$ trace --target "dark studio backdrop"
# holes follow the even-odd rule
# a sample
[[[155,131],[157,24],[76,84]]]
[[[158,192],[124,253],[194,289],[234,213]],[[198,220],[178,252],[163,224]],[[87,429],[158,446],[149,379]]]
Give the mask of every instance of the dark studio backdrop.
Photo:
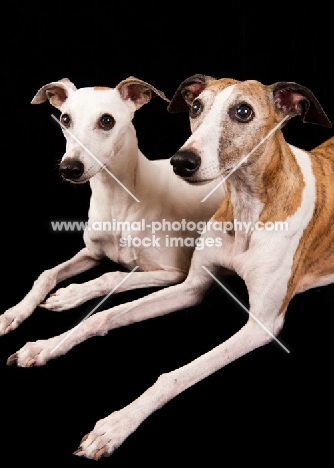
[[[71,9],[66,5],[50,5],[42,9],[27,3],[8,3],[3,18],[8,27],[2,46],[2,133],[2,266],[2,312],[22,299],[42,271],[70,258],[83,247],[82,235],[78,233],[53,233],[49,221],[86,219],[90,194],[89,185],[76,187],[61,181],[57,172],[57,164],[65,149],[65,140],[50,114],[57,112],[49,105],[31,106],[30,102],[40,86],[67,76],[78,87],[101,85],[112,86],[132,75],[150,83],[171,98],[181,81],[196,73],[240,79],[256,79],[266,84],[284,80],[297,82],[309,88],[319,100],[330,120],[334,123],[334,43],[329,10],[320,2],[308,6],[303,2],[274,5],[237,1],[230,5],[187,6],[184,18],[172,5],[158,13],[153,3],[116,6],[96,3]],[[245,461],[259,464],[280,458],[286,462],[316,459],[317,467],[331,452],[328,424],[333,409],[331,379],[333,355],[332,344],[334,290],[332,285],[306,292],[294,298],[289,306],[281,339],[291,352],[288,356],[277,344],[268,345],[242,358],[183,393],[149,418],[108,458],[99,460],[101,466],[125,467],[137,463],[152,467],[166,463],[189,466],[202,460],[205,466],[240,466]],[[39,309],[16,330],[0,339],[1,419],[2,444],[0,465],[6,468],[24,462],[46,467],[52,460],[61,466],[93,466],[93,461],[78,458],[71,454],[77,448],[82,436],[93,429],[96,421],[128,404],[154,382],[161,373],[173,370],[212,348],[236,332],[246,322],[245,312],[220,289],[216,289],[197,306],[166,316],[113,331],[103,338],[92,338],[44,367],[27,369],[6,366],[6,358],[26,343],[60,334],[77,324],[96,304],[95,300],[68,312],[54,313]],[[149,159],[170,158],[189,136],[190,131],[187,114],[168,114],[165,101],[156,98],[137,112],[134,119],[140,149]],[[311,149],[333,135],[333,130],[302,123],[296,118],[285,127],[284,133],[288,142],[305,149]],[[154,290],[146,289],[111,296],[103,308],[138,298]],[[247,305],[247,292],[241,279],[234,278],[228,282],[229,288]],[[99,268],[73,280],[82,282],[118,267],[107,262]]]

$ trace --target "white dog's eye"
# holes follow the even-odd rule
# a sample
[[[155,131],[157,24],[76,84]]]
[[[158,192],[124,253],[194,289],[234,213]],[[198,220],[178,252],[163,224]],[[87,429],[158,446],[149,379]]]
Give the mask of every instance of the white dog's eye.
[[[191,119],[192,118],[196,118],[202,112],[203,108],[202,104],[200,100],[197,99],[192,102],[189,113]]]
[[[63,126],[68,127],[70,126],[71,119],[69,115],[67,114],[62,114],[60,118],[60,121]]]
[[[230,112],[230,116],[239,122],[244,123],[248,122],[253,119],[254,115],[254,112],[252,108],[247,104],[243,103],[233,108]]]
[[[112,128],[114,126],[115,122],[114,118],[110,115],[108,114],[104,114],[100,119],[100,124],[103,129],[108,130]]]

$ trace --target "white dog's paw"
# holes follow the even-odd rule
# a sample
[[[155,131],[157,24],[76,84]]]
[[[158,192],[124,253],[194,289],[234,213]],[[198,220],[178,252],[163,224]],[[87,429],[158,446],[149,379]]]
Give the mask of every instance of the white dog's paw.
[[[76,455],[96,460],[102,457],[110,456],[123,442],[132,432],[134,432],[140,423],[125,407],[121,410],[113,413],[107,417],[98,421],[93,430],[82,439],[79,448],[73,453]]]
[[[16,305],[8,310],[0,316],[0,336],[4,335],[17,328],[25,319],[29,315],[30,315],[29,311],[24,311],[23,306]]]
[[[21,367],[25,367],[42,366],[49,360],[53,357],[51,353],[52,349],[54,349],[54,345],[51,340],[39,340],[35,342],[29,342],[24,345],[20,350],[10,356],[7,361],[7,365],[17,364],[17,366]]]
[[[88,294],[87,295],[88,289],[84,284],[72,284],[67,287],[58,289],[55,293],[51,294],[40,306],[49,310],[56,311],[61,311],[77,307],[85,302],[90,298]]]

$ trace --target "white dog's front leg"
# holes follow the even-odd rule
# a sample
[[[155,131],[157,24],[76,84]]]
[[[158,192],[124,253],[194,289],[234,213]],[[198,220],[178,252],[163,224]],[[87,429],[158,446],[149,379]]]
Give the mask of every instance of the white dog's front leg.
[[[169,373],[161,375],[153,386],[148,389],[137,399],[122,409],[97,422],[93,430],[82,439],[79,449],[74,454],[97,460],[102,456],[110,456],[116,448],[120,446],[127,437],[136,430],[141,423],[155,411],[182,392],[226,365],[256,348],[270,342],[271,336],[257,323],[251,318],[242,329],[225,342],[188,364]]]
[[[81,284],[72,284],[65,288],[60,288],[44,302],[41,306],[47,309],[55,311],[60,311],[76,307],[85,302],[93,298],[103,296],[108,294],[112,291],[116,293],[134,289],[154,287],[163,287],[178,283],[185,279],[186,273],[179,271],[173,271],[157,270],[149,272],[134,272],[129,277],[127,273],[117,271],[104,274],[100,277]],[[127,275],[128,277],[124,283],[123,281]]]
[[[46,296],[60,281],[85,271],[97,265],[100,261],[85,247],[71,259],[49,270],[44,271],[34,283],[32,288],[24,298],[16,305],[8,310],[0,316],[0,336],[13,330],[28,317],[32,314],[36,307],[39,306]]]
[[[111,330],[117,328],[133,323],[151,318],[157,317],[198,303],[211,282],[211,278],[206,274],[205,282],[197,283],[187,280],[182,283],[154,293],[141,299],[120,305],[110,309],[102,311],[91,316],[72,329],[60,335],[47,340],[42,340],[35,342],[29,342],[18,351],[9,357],[7,363],[9,365],[16,363],[19,367],[27,367],[43,365],[51,359],[65,354],[76,345],[93,336],[102,336],[106,334]]]

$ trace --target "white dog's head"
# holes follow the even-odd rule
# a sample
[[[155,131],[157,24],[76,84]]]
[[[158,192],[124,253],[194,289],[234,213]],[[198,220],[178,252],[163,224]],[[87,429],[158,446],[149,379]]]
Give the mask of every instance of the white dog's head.
[[[204,183],[228,174],[248,155],[252,155],[245,164],[250,164],[252,159],[260,156],[263,148],[257,150],[257,146],[277,124],[299,114],[303,121],[330,127],[331,124],[316,98],[307,88],[296,83],[288,82],[280,82],[267,86],[254,80],[240,82],[236,80],[224,78],[219,80],[203,75],[194,75],[181,83],[169,105],[168,110],[173,113],[184,111],[189,111],[190,123],[192,134],[176,154],[170,159],[175,173],[190,183]]]
[[[103,168],[122,145],[122,138],[124,134],[130,127],[135,111],[148,102],[155,96],[159,96],[169,102],[164,94],[147,83],[134,77],[129,77],[114,88],[102,87],[90,87],[77,89],[73,83],[66,78],[46,85],[40,89],[32,100],[32,104],[39,104],[48,100],[52,105],[61,111],[60,122],[64,135],[67,141],[66,150],[60,164],[59,170],[62,177],[74,183],[84,183],[94,176]]]

